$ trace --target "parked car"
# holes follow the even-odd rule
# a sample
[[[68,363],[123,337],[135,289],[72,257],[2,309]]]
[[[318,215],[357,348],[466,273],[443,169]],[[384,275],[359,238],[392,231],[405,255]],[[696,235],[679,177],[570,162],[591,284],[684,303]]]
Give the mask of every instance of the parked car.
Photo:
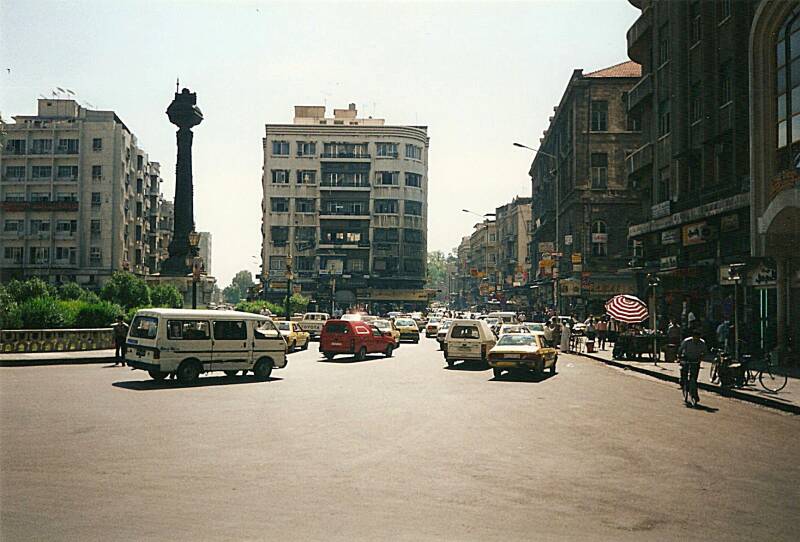
[[[497,311],[495,312],[491,312],[486,316],[489,318],[496,318],[500,319],[504,323],[517,323],[517,317],[516,313],[508,311]]]
[[[479,361],[486,362],[488,353],[495,344],[496,338],[485,320],[470,320],[460,319],[453,321],[445,339],[444,352],[444,357],[447,363],[451,368],[457,360],[471,361]]]
[[[311,339],[319,337],[324,324],[330,317],[329,313],[309,312],[304,314],[300,322],[301,327],[310,334]]]
[[[368,353],[382,353],[387,357],[391,357],[394,347],[394,339],[390,332],[383,332],[379,328],[360,321],[342,320],[328,320],[323,327],[320,339],[320,352],[329,360],[338,354],[352,354],[359,361],[364,360]]]
[[[440,327],[437,334],[436,339],[439,344],[439,349],[443,350],[446,337],[447,333],[449,329],[452,324],[452,320],[445,320]]]
[[[441,318],[437,317],[431,317],[425,327],[425,334],[427,338],[436,337],[438,333],[439,328],[442,322]]]
[[[251,369],[258,379],[266,380],[274,368],[286,367],[286,343],[272,321],[264,316],[248,313],[232,311],[153,308],[138,310],[132,322],[127,336],[125,360],[131,368],[147,371],[153,380],[162,380],[173,374],[181,384],[193,384],[203,372],[222,371],[228,376],[234,376],[240,371],[244,374]]]
[[[497,332],[498,337],[505,334],[514,333],[530,333],[530,331],[525,325],[517,324],[503,324],[499,326],[498,334]]]
[[[503,334],[495,345],[489,352],[488,363],[493,369],[494,376],[499,378],[504,370],[519,369],[541,373],[548,367],[551,373],[556,373],[557,353],[556,349],[545,345],[543,334],[519,333]]]
[[[417,324],[413,319],[400,317],[394,320],[395,325],[400,332],[400,340],[408,340],[418,344],[420,337],[420,333]]]
[[[292,352],[299,348],[302,350],[307,350],[310,340],[310,334],[301,328],[298,322],[290,321],[277,321],[275,323],[287,343],[287,352]]]
[[[393,321],[386,319],[377,319],[370,323],[385,333],[389,332],[394,340],[394,349],[398,348],[400,345],[400,332],[395,325]]]

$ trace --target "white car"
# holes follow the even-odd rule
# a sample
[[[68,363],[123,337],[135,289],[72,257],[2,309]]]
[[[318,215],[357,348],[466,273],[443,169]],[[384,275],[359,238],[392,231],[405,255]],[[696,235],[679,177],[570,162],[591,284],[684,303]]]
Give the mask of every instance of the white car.
[[[319,338],[323,327],[325,323],[331,316],[327,313],[309,312],[304,314],[299,323],[302,329],[308,332],[312,338]]]

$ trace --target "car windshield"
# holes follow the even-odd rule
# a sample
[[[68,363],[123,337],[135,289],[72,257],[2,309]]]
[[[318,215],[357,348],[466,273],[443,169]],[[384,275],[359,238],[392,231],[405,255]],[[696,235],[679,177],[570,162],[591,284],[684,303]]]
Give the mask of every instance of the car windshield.
[[[441,320],[441,319],[437,317],[433,317],[429,319],[429,324],[439,323]]]
[[[376,320],[372,322],[372,324],[379,329],[383,330],[387,330],[390,329],[390,325],[388,321],[384,320]]]
[[[485,320],[487,324],[491,325],[489,326],[495,325],[500,322],[498,318],[486,318]]]
[[[510,334],[502,335],[496,344],[499,346],[525,346],[536,345],[536,339],[533,335],[527,334],[516,333],[514,334]]]
[[[445,331],[451,327],[452,323],[450,322],[444,322],[441,326],[440,331]]]
[[[516,325],[506,325],[501,328],[501,333],[522,333],[526,331],[522,326]]]
[[[411,326],[416,325],[414,321],[410,319],[397,319],[396,322],[395,322],[397,326]]]
[[[282,331],[290,331],[290,324],[291,323],[283,321],[285,322],[278,322],[277,325],[278,329]]]

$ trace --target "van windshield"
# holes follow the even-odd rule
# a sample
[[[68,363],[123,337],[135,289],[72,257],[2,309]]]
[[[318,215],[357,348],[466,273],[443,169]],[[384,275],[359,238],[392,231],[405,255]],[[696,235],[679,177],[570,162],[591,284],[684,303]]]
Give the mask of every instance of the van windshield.
[[[158,325],[158,320],[156,317],[144,316],[136,316],[133,321],[130,327],[129,334],[131,337],[148,339],[155,339]]]

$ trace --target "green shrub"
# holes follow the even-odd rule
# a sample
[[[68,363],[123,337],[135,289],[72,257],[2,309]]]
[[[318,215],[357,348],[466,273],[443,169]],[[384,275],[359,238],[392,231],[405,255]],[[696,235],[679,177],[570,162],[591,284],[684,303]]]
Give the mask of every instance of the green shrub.
[[[86,304],[85,302],[77,299],[72,300],[62,300],[57,302],[59,311],[62,317],[62,327],[67,328],[72,328],[76,327],[77,321],[77,317],[80,311]]]
[[[58,303],[53,297],[45,296],[26,300],[26,301],[20,304],[20,313],[22,321],[22,327],[26,329],[50,329],[63,327],[64,323],[63,315]]]
[[[154,307],[177,308],[183,308],[183,297],[178,289],[172,285],[165,284],[163,285],[157,285],[151,289],[151,302]]]
[[[0,329],[17,329],[21,328],[22,323],[20,310],[19,306],[8,291],[6,287],[0,284]]]
[[[41,279],[34,277],[25,281],[21,281],[14,279],[10,281],[7,286],[7,291],[17,303],[22,303],[29,300],[40,297],[45,297],[56,298],[56,291],[54,287],[48,284]]]
[[[105,300],[100,302],[91,304],[85,303],[81,306],[76,315],[75,323],[75,327],[82,328],[95,328],[108,327],[114,322],[116,317],[124,313],[123,308],[116,304]]]
[[[80,297],[80,300],[88,304],[93,304],[100,303],[101,299],[94,291],[84,290]]]
[[[277,304],[262,300],[256,301],[244,301],[240,302],[235,306],[235,310],[243,312],[253,313],[257,314],[261,312],[262,309],[267,309],[272,313],[278,315],[283,315],[284,311],[284,307],[277,305]]]
[[[101,290],[101,297],[106,300],[119,305],[126,309],[139,306],[148,306],[151,302],[149,289],[145,281],[128,272],[116,272]]]
[[[73,282],[69,282],[62,285],[58,288],[58,297],[62,300],[76,300],[81,298],[84,293],[84,291],[77,283]]]

